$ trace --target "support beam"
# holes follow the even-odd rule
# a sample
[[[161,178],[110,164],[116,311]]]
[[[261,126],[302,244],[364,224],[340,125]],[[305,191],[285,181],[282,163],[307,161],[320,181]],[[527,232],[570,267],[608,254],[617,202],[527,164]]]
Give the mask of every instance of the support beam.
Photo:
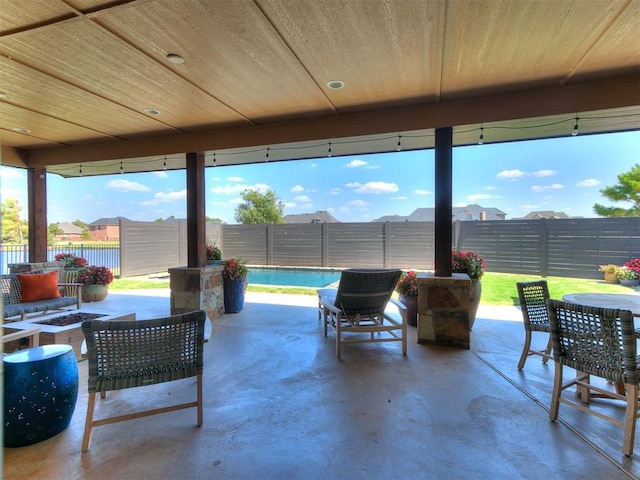
[[[451,263],[452,257],[452,151],[453,130],[451,126],[435,129],[435,267],[435,277],[451,277],[452,271]]]
[[[29,230],[28,234],[29,262],[34,263],[47,261],[47,232],[48,234],[47,221],[46,172],[45,168],[27,168],[28,186],[28,216]]]
[[[206,233],[205,210],[205,157],[204,152],[191,152],[186,154],[186,177],[187,199],[187,249],[188,267],[197,268],[206,266]]]

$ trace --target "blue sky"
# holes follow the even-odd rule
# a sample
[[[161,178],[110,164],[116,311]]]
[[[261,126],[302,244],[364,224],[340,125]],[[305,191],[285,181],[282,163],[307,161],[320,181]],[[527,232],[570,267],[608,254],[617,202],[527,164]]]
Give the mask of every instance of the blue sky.
[[[617,184],[617,176],[640,162],[640,131],[614,134],[571,137],[564,138],[455,148],[453,155],[453,202],[457,207],[476,202],[486,208],[495,207],[507,213],[507,219],[521,217],[534,210],[556,210],[575,216],[594,217],[593,203],[611,204],[598,190]],[[234,212],[243,189],[273,190],[285,204],[285,214],[312,213],[318,210],[327,210],[340,222],[367,222],[388,214],[408,215],[417,207],[434,207],[434,151],[424,151],[328,158],[227,167],[207,167],[206,172],[206,214],[234,224]],[[186,218],[185,174],[181,170],[140,174],[120,174],[98,177],[63,178],[53,174],[47,174],[48,223],[79,220],[89,223],[103,217],[123,216],[131,220],[148,221],[171,216]],[[0,167],[0,198],[18,198],[27,216],[27,183],[25,170]]]

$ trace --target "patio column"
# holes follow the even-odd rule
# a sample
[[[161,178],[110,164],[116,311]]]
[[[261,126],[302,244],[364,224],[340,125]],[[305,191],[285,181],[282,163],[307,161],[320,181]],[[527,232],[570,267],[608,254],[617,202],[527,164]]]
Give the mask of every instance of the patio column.
[[[46,169],[42,168],[27,168],[28,194],[28,221],[29,229],[28,234],[29,262],[47,262],[47,234],[48,230],[47,223],[46,180]]]
[[[187,249],[188,267],[204,267],[206,264],[206,233],[205,210],[205,177],[204,173],[205,159],[204,152],[191,152],[186,154],[186,176],[187,198]]]
[[[435,129],[435,247],[435,275],[439,277],[451,277],[452,270],[451,266],[452,236],[453,225],[452,220],[452,127],[444,127]]]

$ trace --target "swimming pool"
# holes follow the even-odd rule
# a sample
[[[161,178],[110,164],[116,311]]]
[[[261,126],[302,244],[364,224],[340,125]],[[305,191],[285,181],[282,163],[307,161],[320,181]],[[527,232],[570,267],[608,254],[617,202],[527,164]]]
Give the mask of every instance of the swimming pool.
[[[282,286],[312,287],[315,288],[324,287],[339,280],[341,272],[340,270],[335,270],[304,268],[292,268],[276,267],[272,268],[264,267],[253,267],[249,266],[247,280],[249,284],[277,285]]]

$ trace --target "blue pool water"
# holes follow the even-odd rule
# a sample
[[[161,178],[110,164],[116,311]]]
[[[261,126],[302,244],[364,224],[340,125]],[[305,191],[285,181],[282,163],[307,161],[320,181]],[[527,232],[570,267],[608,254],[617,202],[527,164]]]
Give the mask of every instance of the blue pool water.
[[[284,286],[315,287],[314,288],[324,287],[340,279],[340,270],[323,270],[296,268],[271,268],[249,267],[247,280],[249,284],[277,285]]]

